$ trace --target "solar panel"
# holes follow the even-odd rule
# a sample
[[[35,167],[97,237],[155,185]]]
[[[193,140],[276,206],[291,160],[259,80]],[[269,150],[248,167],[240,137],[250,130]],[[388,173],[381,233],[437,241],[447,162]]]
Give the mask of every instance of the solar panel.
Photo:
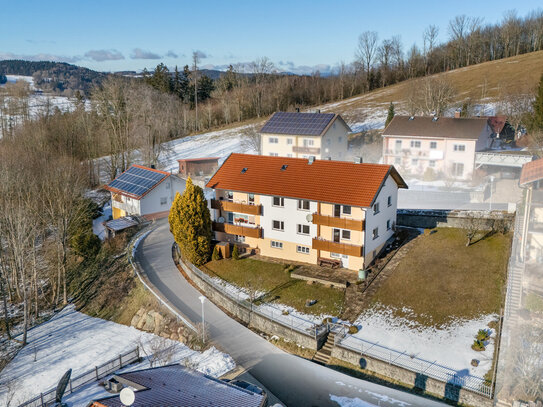
[[[335,114],[307,113],[276,112],[261,129],[261,133],[285,134],[308,135],[320,135],[334,117]]]
[[[156,185],[159,182],[167,176],[167,174],[160,173],[149,169],[145,169],[137,167],[130,167],[130,168],[114,180],[109,183],[110,187],[114,188],[126,193],[141,196]]]

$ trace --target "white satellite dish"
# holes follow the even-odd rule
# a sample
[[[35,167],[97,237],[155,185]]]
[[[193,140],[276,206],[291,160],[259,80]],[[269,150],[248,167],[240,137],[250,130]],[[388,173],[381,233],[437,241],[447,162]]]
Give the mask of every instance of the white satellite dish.
[[[120,395],[120,399],[121,403],[125,406],[132,406],[135,400],[135,394],[133,390],[127,387],[126,387],[121,390]]]
[[[306,219],[308,222],[312,222],[313,218],[313,215],[311,214],[307,214]]]
[[[221,217],[218,218],[218,222],[220,223],[224,223],[225,222],[225,218],[221,216]]]

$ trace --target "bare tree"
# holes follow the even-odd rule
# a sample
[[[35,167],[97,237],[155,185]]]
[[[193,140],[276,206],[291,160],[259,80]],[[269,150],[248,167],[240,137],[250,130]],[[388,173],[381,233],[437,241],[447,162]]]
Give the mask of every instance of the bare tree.
[[[370,71],[375,61],[377,55],[378,45],[378,33],[375,31],[366,31],[359,35],[358,42],[356,53],[356,57],[360,62],[365,69],[366,75],[367,85],[369,88],[370,76]]]
[[[198,109],[198,84],[199,76],[198,67],[201,57],[200,51],[194,51],[192,55],[192,78],[194,86],[194,95],[195,113],[196,129],[199,130]]]
[[[465,227],[464,228],[467,240],[466,247],[470,246],[472,244],[473,240],[477,234],[481,233],[481,232],[485,225],[484,226],[485,220],[473,214],[470,214],[465,223]]]
[[[430,65],[429,60],[434,50],[439,32],[439,28],[435,25],[430,25],[426,27],[423,33],[423,42],[424,46],[423,53],[424,51],[425,64],[426,72],[429,73],[429,69]]]
[[[456,93],[454,89],[446,79],[438,77],[427,77],[420,80],[418,84],[416,95],[416,103],[419,110],[426,114],[433,114],[437,116],[441,116],[447,107],[451,104]]]
[[[248,149],[253,150],[258,154],[262,153],[261,152],[261,135],[257,131],[256,127],[252,126],[247,128],[242,131],[242,145]]]

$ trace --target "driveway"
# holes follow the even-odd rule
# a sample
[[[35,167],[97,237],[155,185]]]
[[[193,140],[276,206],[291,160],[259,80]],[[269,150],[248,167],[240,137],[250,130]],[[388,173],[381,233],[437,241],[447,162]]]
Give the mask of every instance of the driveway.
[[[232,356],[235,361],[259,381],[286,406],[339,406],[332,398],[341,398],[341,405],[355,407],[387,406],[393,407],[421,406],[444,406],[444,404],[354,378],[296,356],[284,352],[242,325],[229,317],[209,301],[205,301],[205,318],[211,340],[222,350]],[[183,314],[195,322],[201,321],[201,304],[198,298],[201,294],[185,280],[174,264],[171,255],[172,238],[166,220],[161,220],[156,228],[139,244],[136,254],[136,259],[155,287]]]

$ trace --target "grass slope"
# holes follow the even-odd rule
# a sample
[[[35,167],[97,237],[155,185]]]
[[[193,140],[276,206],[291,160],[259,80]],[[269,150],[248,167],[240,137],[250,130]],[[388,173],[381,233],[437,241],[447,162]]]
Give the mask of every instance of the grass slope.
[[[472,319],[484,314],[499,313],[502,304],[507,265],[510,252],[511,235],[494,234],[465,247],[466,235],[462,229],[446,228],[438,228],[436,233],[420,236],[389,278],[377,291],[373,300],[375,304],[393,308],[399,316],[404,316],[410,319],[414,318],[423,325],[445,325],[456,319]],[[404,307],[413,312],[406,311]]]

